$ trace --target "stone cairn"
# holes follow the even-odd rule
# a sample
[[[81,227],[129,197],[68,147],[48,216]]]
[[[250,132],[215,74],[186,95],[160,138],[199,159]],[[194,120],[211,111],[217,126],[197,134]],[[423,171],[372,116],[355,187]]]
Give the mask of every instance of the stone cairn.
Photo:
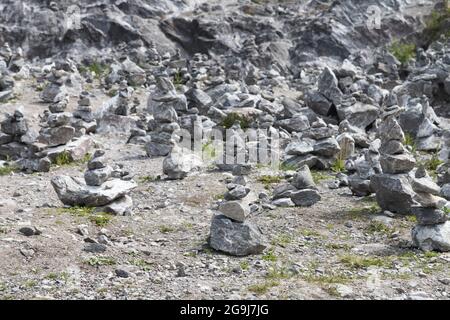
[[[266,247],[263,243],[263,237],[258,227],[247,220],[250,213],[249,202],[245,199],[250,192],[250,188],[246,187],[246,181],[244,176],[236,176],[227,186],[228,191],[224,194],[224,201],[220,202],[218,206],[218,214],[214,214],[211,224],[210,231],[209,243],[212,248],[235,256],[244,256],[252,254],[260,254]]]
[[[64,70],[53,67],[50,74],[47,78],[48,84],[43,90],[40,95],[40,99],[44,102],[50,103],[51,104],[49,108],[52,113],[58,113],[63,112],[66,108],[68,103],[67,92],[65,85],[65,83],[67,76],[66,72]]]
[[[274,188],[272,205],[283,207],[295,206],[308,207],[313,205],[321,200],[321,198],[308,166],[304,165],[295,172],[290,183],[282,184]]]
[[[21,111],[16,110],[13,115],[7,114],[5,120],[0,125],[0,160],[10,160],[15,161],[15,166],[19,169],[23,170],[28,169],[32,171],[39,171],[44,172],[49,171],[51,163],[49,159],[45,157],[40,158],[35,154],[42,150],[44,146],[42,146],[38,143],[36,143],[34,133],[30,130],[26,121]]]
[[[417,217],[417,224],[412,231],[412,238],[415,245],[425,251],[437,250],[438,251],[450,251],[450,222],[448,222],[448,216],[443,210],[448,204],[444,198],[439,197],[441,190],[439,186],[429,177],[426,171],[423,167],[419,167],[415,173],[415,177],[412,182],[412,187],[416,194],[414,200],[419,203],[412,206],[412,213]]]
[[[156,76],[157,84],[156,92],[149,97],[148,104],[148,111],[153,115],[153,119],[149,125],[150,133],[150,141],[145,146],[148,156],[167,156],[172,149],[173,145],[171,141],[172,133],[180,128],[178,122],[178,117],[177,110],[187,110],[187,101],[185,96],[177,93],[173,84],[166,73],[163,72]]]
[[[119,168],[113,168],[107,164],[104,151],[98,149],[94,154],[93,158],[88,162],[87,169],[84,175],[84,182],[80,179],[67,176],[57,176],[52,179],[51,183],[59,198],[65,205],[72,206],[77,206],[96,207],[96,212],[103,212],[120,215],[128,215],[132,213],[131,209],[133,205],[129,192],[137,186],[134,181],[130,181],[128,174]]]
[[[94,116],[88,91],[82,91],[79,97],[78,104],[76,109],[73,113],[73,117],[71,123],[72,126],[76,129],[75,136],[79,137],[85,134],[94,133],[96,132],[97,122]]]
[[[381,140],[380,155],[380,164],[383,173],[371,176],[371,188],[376,194],[376,198],[378,203],[382,209],[401,214],[410,214],[413,203],[413,199],[414,193],[411,187],[408,173],[413,170],[416,162],[413,156],[406,149],[403,144],[405,137],[403,130],[395,118],[396,114],[401,110],[398,106],[393,106],[386,110],[378,131],[378,136]]]

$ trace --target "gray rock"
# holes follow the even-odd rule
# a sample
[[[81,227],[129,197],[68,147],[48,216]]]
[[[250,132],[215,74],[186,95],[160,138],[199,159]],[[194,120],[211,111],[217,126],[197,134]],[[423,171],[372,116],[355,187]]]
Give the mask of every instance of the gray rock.
[[[416,161],[412,155],[408,154],[401,154],[397,155],[382,155],[380,158],[380,162],[383,173],[392,174],[406,173],[410,171],[414,168]]]
[[[238,201],[228,201],[220,203],[218,210],[224,215],[229,218],[235,221],[242,222],[246,219],[250,212],[248,205],[246,205]]]
[[[126,195],[112,202],[105,206],[99,207],[94,211],[99,212],[103,212],[121,216],[128,216],[132,214],[133,202],[132,198],[130,196]]]
[[[413,199],[414,193],[406,176],[404,175],[398,175],[378,174],[372,176],[370,180],[371,184],[370,188],[376,193],[376,198],[378,203],[383,210],[386,210],[400,214],[411,214],[411,207],[414,203]]]
[[[271,202],[272,205],[279,207],[294,207],[295,205],[291,198],[280,198]]]
[[[314,150],[313,153],[316,154],[328,157],[330,157],[334,156],[341,150],[339,145],[335,138],[328,138],[320,140],[313,146]]]
[[[209,243],[212,248],[235,256],[244,256],[252,254],[260,254],[266,247],[263,243],[263,238],[261,233],[256,226],[247,221],[243,223],[235,222],[223,215],[215,215],[212,219],[210,233]]]
[[[414,178],[412,181],[411,185],[413,189],[415,192],[424,193],[429,193],[435,195],[439,195],[441,190],[441,189],[437,184],[433,182],[431,178],[425,177],[423,178]]]
[[[93,253],[103,253],[105,252],[107,248],[106,245],[98,243],[90,243],[86,244],[83,250],[86,252]]]
[[[432,225],[417,225],[413,228],[412,233],[412,238],[415,245],[416,246],[425,251],[437,251],[446,252],[450,251],[450,222],[448,221],[442,224]]]
[[[299,142],[292,142],[287,146],[285,150],[286,154],[291,155],[305,155],[310,153],[314,150],[312,144],[305,141],[301,141]]]
[[[329,67],[325,67],[325,68],[319,78],[318,83],[318,91],[335,105],[340,105],[341,101],[343,95],[338,86],[338,81],[334,73]]]
[[[247,195],[250,191],[250,188],[242,186],[243,185],[238,185],[234,188],[226,192],[224,196],[225,200],[239,200],[247,196]]]
[[[74,138],[75,134],[75,128],[68,126],[59,126],[61,127],[51,128],[45,129],[41,131],[41,135],[38,137],[39,142],[47,144],[50,147],[54,147],[66,144]]]
[[[381,154],[393,155],[397,155],[406,153],[407,151],[402,142],[398,140],[391,140],[382,144],[379,150]]]
[[[367,196],[374,192],[371,190],[371,184],[369,179],[364,179],[360,177],[357,175],[351,175],[348,180],[350,189],[355,196],[360,196],[358,197]]]
[[[412,213],[416,216],[418,224],[421,225],[431,225],[438,224],[446,222],[448,218],[447,214],[443,211],[438,209],[432,208],[424,208],[420,206],[412,206]]]
[[[450,183],[446,183],[448,184],[443,185],[441,189],[441,194],[440,192],[441,197],[442,197],[450,201]]]
[[[166,157],[163,162],[163,173],[167,175],[169,179],[182,179],[186,177],[191,171],[196,170],[202,166],[202,159],[195,154],[186,149],[181,150],[180,148],[174,147],[171,154]]]
[[[361,129],[365,129],[377,119],[380,113],[380,111],[378,107],[372,105],[366,104],[360,102],[356,102],[355,104],[349,106],[341,105],[337,107],[337,111],[340,121],[347,120],[351,125]]]
[[[80,206],[97,207],[106,205],[124,196],[137,186],[135,182],[116,179],[105,182],[103,185],[98,187],[94,186],[85,186],[82,182],[71,177],[63,176],[56,176],[52,178],[51,183],[57,194],[59,199],[66,205],[75,206]]]
[[[100,186],[110,178],[113,171],[113,170],[110,166],[106,166],[106,167],[98,169],[92,170],[87,170],[84,175],[84,178],[88,186]]]
[[[291,183],[294,186],[298,189],[315,189],[316,185],[312,176],[310,170],[308,166],[305,165],[300,168],[297,171],[294,175]]]
[[[303,189],[305,190],[300,190],[292,192],[290,195],[291,200],[293,201],[296,206],[307,207],[311,206],[320,201],[321,197],[318,191],[313,189]]]

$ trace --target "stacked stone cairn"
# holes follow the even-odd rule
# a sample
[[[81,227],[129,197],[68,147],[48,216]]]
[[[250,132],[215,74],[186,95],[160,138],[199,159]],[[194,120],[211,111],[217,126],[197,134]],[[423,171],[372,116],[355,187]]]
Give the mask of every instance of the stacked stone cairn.
[[[318,191],[308,166],[304,165],[297,170],[293,176],[291,182],[282,184],[275,187],[273,193],[273,199],[272,204],[276,206],[286,207],[291,206],[309,207],[320,201],[321,197]]]
[[[122,171],[120,168],[113,168],[107,164],[104,151],[97,150],[92,159],[88,162],[87,169],[84,175],[84,182],[80,179],[67,176],[57,176],[51,179],[51,183],[60,200],[66,205],[71,206],[77,206],[96,207],[96,212],[103,212],[120,215],[128,215],[132,213],[133,202],[128,193],[137,186],[135,182],[130,180],[127,172]]]
[[[148,101],[148,110],[153,116],[153,120],[149,123],[150,135],[150,141],[145,146],[148,156],[167,156],[172,149],[173,145],[171,141],[172,133],[179,129],[178,118],[177,111],[187,111],[187,101],[185,96],[177,93],[173,84],[165,71],[156,76],[157,84],[156,92],[150,95]]]
[[[245,199],[251,190],[246,185],[246,179],[242,176],[236,176],[227,186],[228,191],[224,194],[224,200],[218,204],[218,213],[213,215],[210,231],[209,244],[213,249],[227,253],[234,256],[244,256],[252,254],[259,254],[267,247],[263,244],[264,240],[258,227],[249,221],[247,219],[250,213],[249,201]]]
[[[51,104],[49,108],[52,113],[59,113],[63,112],[66,108],[68,103],[67,90],[65,86],[65,82],[67,77],[67,73],[64,70],[53,67],[50,74],[47,78],[48,84],[43,90],[40,95],[41,100]]]
[[[439,186],[429,177],[426,171],[423,167],[419,167],[415,174],[412,184],[412,188],[416,193],[414,199],[418,204],[412,205],[412,213],[417,217],[417,224],[412,231],[412,238],[415,245],[425,251],[450,251],[450,222],[448,222],[448,214],[444,211],[450,209],[450,204],[446,199],[439,197],[441,190]]]
[[[380,151],[380,162],[382,173],[371,176],[371,188],[376,194],[377,201],[381,209],[400,214],[411,214],[411,206],[415,203],[413,199],[414,193],[410,184],[410,178],[408,174],[414,168],[416,161],[409,151],[404,147],[403,142],[405,138],[404,132],[395,117],[401,109],[397,106],[391,106],[383,115],[382,122],[378,130],[378,137],[381,141]]]
[[[79,97],[78,104],[76,109],[73,113],[73,117],[71,120],[71,124],[75,129],[75,136],[79,137],[85,134],[95,133],[97,125],[97,122],[94,116],[89,95],[89,93],[85,91],[82,91]]]

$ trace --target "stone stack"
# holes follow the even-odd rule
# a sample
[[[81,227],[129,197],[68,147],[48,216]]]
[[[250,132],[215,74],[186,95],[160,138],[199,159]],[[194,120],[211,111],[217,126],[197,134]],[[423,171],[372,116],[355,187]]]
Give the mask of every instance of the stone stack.
[[[13,78],[10,73],[9,66],[13,55],[8,43],[4,43],[6,44],[1,48],[0,53],[0,102],[4,102],[13,97],[14,92],[13,91],[14,86],[15,82]]]
[[[414,194],[410,184],[410,178],[408,174],[414,167],[416,162],[414,158],[406,149],[403,144],[405,138],[403,130],[395,118],[399,110],[398,106],[394,106],[387,110],[383,120],[378,130],[378,136],[381,141],[380,154],[380,160],[381,168],[383,173],[371,176],[371,188],[376,194],[376,198],[378,203],[382,209],[401,214],[410,214]]]
[[[21,140],[29,130],[27,122],[24,117],[21,111],[17,110],[12,114],[6,114],[6,118],[0,125],[0,158],[4,160],[16,160],[21,157],[23,153],[25,153],[27,149],[27,145]]]
[[[448,221],[448,214],[443,210],[446,206],[450,207],[445,199],[439,197],[440,192],[440,188],[427,174],[425,170],[421,167],[416,171],[415,176],[412,182],[412,187],[416,194],[414,199],[418,204],[412,206],[412,213],[417,217],[417,224],[412,231],[412,236],[414,244],[423,250],[428,251],[434,250],[441,251],[450,251],[450,224]]]
[[[71,125],[76,129],[75,136],[79,137],[85,134],[94,133],[96,130],[97,122],[94,116],[88,91],[82,91],[79,97],[78,104],[76,109],[73,113],[73,117],[71,120]]]
[[[163,173],[168,176],[169,179],[173,180],[182,179],[186,177],[191,171],[199,169],[202,165],[202,161],[201,157],[189,149],[178,146],[175,142],[172,141],[172,149],[169,155],[164,158],[163,163]]]
[[[43,125],[43,127],[40,131],[40,134],[38,138],[39,142],[44,144],[51,148],[67,144],[69,142],[74,138],[75,134],[75,128],[71,126],[72,113],[67,112],[63,112],[60,111],[52,113],[46,114],[46,121]]]
[[[131,101],[131,98],[135,90],[131,87],[129,87],[126,80],[122,80],[120,84],[119,89],[117,100],[117,102],[114,110],[113,111],[114,114],[124,116],[129,116],[131,113],[132,106],[130,105]]]
[[[145,145],[148,156],[167,156],[170,152],[172,148],[171,137],[172,139],[172,133],[179,129],[178,118],[177,111],[187,111],[187,101],[185,96],[177,93],[172,82],[165,73],[162,73],[157,76],[157,88],[155,92],[149,96],[148,103],[148,111],[153,115],[153,119],[149,125],[151,141]]]
[[[293,176],[291,183],[282,184],[276,187],[275,188],[273,194],[273,200],[272,204],[278,206],[293,206],[308,207],[313,205],[321,200],[321,197],[317,189],[317,187],[314,181],[309,168],[307,165],[304,165],[299,168]]]
[[[243,256],[261,253],[266,247],[263,243],[263,237],[258,227],[247,220],[250,213],[250,208],[248,202],[244,199],[249,194],[250,190],[245,184],[245,180],[240,177],[236,177],[231,183],[227,185],[228,190],[224,196],[224,200],[219,204],[218,209],[219,213],[214,215],[212,219],[210,231],[209,243],[212,248],[235,256]]]
[[[63,69],[59,70],[55,68],[52,68],[51,73],[47,79],[49,83],[43,90],[40,94],[40,99],[44,102],[51,104],[49,108],[52,113],[59,113],[64,112],[68,104],[67,91],[65,84],[66,78],[67,78],[66,73]]]
[[[128,193],[136,187],[136,182],[124,180],[126,175],[119,169],[114,169],[107,164],[104,151],[97,150],[92,158],[88,163],[88,167],[84,175],[84,183],[80,179],[67,176],[56,176],[51,181],[52,185],[61,201],[66,205],[73,206],[97,207],[96,212],[104,212],[121,215],[128,215],[132,213],[131,211],[133,204],[132,200]]]

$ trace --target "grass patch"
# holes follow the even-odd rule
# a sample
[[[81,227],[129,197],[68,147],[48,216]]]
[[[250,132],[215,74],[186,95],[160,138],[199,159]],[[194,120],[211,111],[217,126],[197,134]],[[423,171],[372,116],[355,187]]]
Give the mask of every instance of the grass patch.
[[[159,230],[160,232],[165,234],[170,233],[176,231],[176,229],[170,226],[163,225],[159,227]]]
[[[351,278],[348,276],[343,275],[339,274],[308,274],[301,277],[306,281],[308,282],[317,284],[321,285],[340,284],[348,283],[349,282]]]
[[[417,145],[415,139],[411,134],[407,133],[405,133],[405,137],[403,142],[406,146],[410,146],[413,153],[415,153],[417,149]]]
[[[331,167],[331,170],[334,172],[339,173],[345,171],[345,160],[339,158],[335,160]]]
[[[96,214],[89,216],[89,220],[93,223],[100,227],[104,227],[105,226],[112,220],[112,216],[110,214],[106,213],[100,213]]]
[[[275,253],[274,254],[274,249],[270,249],[262,256],[262,260],[270,262],[276,262],[278,259]]]
[[[139,258],[135,259],[132,259],[127,262],[130,264],[136,266],[140,268],[144,271],[150,271],[151,267],[152,267],[152,263],[149,262],[144,259],[140,259]]]
[[[279,170],[284,171],[295,171],[297,170],[297,166],[293,164],[285,163],[284,162],[279,165]]]
[[[249,262],[247,261],[243,261],[241,262],[240,263],[240,268],[245,271],[249,269]]]
[[[14,172],[20,171],[19,170],[19,168],[17,166],[13,165],[8,165],[0,167],[0,176],[8,175]]]
[[[265,175],[258,177],[258,182],[262,183],[264,185],[265,189],[267,189],[269,188],[271,184],[275,184],[280,183],[283,179],[281,176]]]
[[[391,235],[395,230],[392,228],[378,221],[371,221],[369,225],[365,228],[366,232],[374,234],[375,233],[380,233],[388,235]]]
[[[274,238],[271,243],[275,246],[285,247],[293,241],[293,237],[291,235],[287,234],[280,234],[275,237]]]
[[[143,176],[138,178],[138,181],[141,183],[147,183],[157,181],[159,180],[159,178],[154,176],[149,175],[147,176]]]
[[[305,237],[322,237],[322,234],[314,230],[310,229],[301,229],[300,231],[299,229],[299,234]]]
[[[440,165],[444,163],[445,162],[439,159],[437,153],[433,154],[431,158],[425,161],[424,165],[425,169],[434,173],[435,173],[437,169]]]
[[[101,256],[94,256],[96,257],[91,257],[83,262],[91,266],[109,266],[114,265],[117,263],[115,259],[111,257]]]
[[[328,180],[333,178],[334,177],[329,174],[321,171],[313,170],[312,169],[311,174],[315,183],[317,184],[321,182],[321,181]]]
[[[353,255],[347,255],[340,257],[340,263],[344,264],[346,267],[354,269],[364,269],[368,268],[372,266],[381,267],[389,267],[390,263],[385,258],[371,257],[365,257]]]
[[[279,282],[277,281],[271,280],[273,281],[266,281],[263,283],[259,284],[255,284],[248,287],[248,290],[258,295],[262,295],[268,292],[270,289],[279,285]]]
[[[236,122],[240,122],[240,128],[244,130],[249,128],[250,126],[250,120],[249,118],[245,116],[235,112],[231,112],[224,118],[221,124],[224,128],[228,129],[232,127]]]
[[[95,77],[95,78],[99,79],[100,77],[105,76],[110,73],[110,67],[105,64],[96,61],[88,65],[83,66],[79,66],[78,69],[80,73],[93,73]]]
[[[402,43],[397,41],[393,43],[390,45],[389,50],[404,66],[406,64],[416,56],[416,45],[414,44]]]
[[[450,9],[448,1],[444,1],[444,6],[446,9],[439,11],[434,11],[426,21],[426,27],[424,30],[424,35],[426,35],[430,43],[439,39],[443,33],[448,39],[450,36],[450,31],[444,28],[445,23],[450,17]]]

